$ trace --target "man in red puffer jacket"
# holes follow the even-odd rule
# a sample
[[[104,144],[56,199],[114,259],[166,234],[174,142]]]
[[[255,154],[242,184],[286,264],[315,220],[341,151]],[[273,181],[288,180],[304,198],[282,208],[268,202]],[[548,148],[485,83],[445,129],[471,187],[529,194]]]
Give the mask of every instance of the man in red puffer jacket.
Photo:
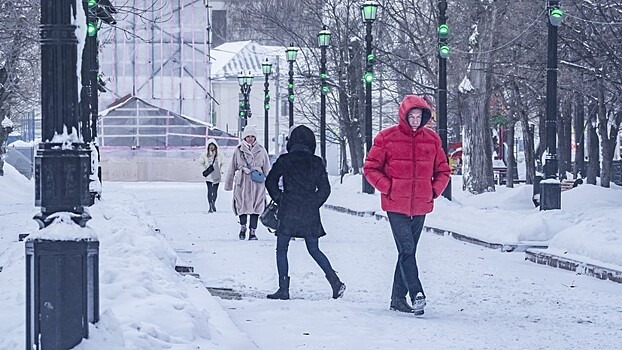
[[[423,315],[426,302],[418,271],[416,259],[416,248],[424,225],[425,215],[433,210],[433,201],[443,192],[449,181],[450,169],[438,135],[433,130],[424,127],[431,117],[431,109],[424,99],[415,95],[407,95],[401,103],[399,109],[399,123],[381,131],[375,138],[373,145],[367,156],[364,166],[364,175],[371,185],[381,192],[381,206],[387,213],[398,252],[398,261],[395,269],[390,308],[392,310]],[[406,299],[407,292],[412,300],[413,308],[409,305]]]

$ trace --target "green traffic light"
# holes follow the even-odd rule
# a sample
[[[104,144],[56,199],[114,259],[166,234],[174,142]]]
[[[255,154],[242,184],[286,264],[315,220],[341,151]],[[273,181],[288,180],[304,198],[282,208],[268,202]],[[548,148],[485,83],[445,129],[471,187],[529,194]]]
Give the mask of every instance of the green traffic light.
[[[448,58],[450,55],[450,50],[449,46],[445,45],[444,45],[439,48],[439,53],[442,58]]]
[[[87,32],[88,36],[95,36],[97,33],[97,27],[95,23],[88,23],[87,28]]]
[[[550,14],[552,17],[561,18],[563,17],[563,12],[562,10],[557,8],[558,9],[553,9]]]
[[[265,104],[264,106],[265,110],[269,110],[270,108],[270,104]]]
[[[367,61],[371,61],[370,62],[375,60],[375,56],[374,54],[371,54],[367,55]]]
[[[373,82],[375,78],[374,77],[374,73],[372,72],[366,72],[364,75],[363,79],[365,83],[369,83],[368,84]]]
[[[244,117],[244,111],[240,111],[239,114],[240,117]]]
[[[441,38],[446,38],[449,34],[449,27],[445,24],[441,24],[438,29],[438,33]]]
[[[97,0],[88,0],[88,7],[93,7],[97,5]]]
[[[293,101],[295,99],[295,95],[294,94],[290,94],[289,96],[289,100]]]
[[[549,20],[551,24],[552,25],[556,27],[561,25],[564,16],[564,12],[560,9],[559,8],[555,8],[550,11],[549,16]]]
[[[270,94],[268,93],[265,94],[265,99],[270,99]]]
[[[288,83],[288,87],[289,89],[293,89],[294,86],[293,83]]]
[[[325,73],[321,73],[320,76],[321,79],[327,79],[328,75]]]

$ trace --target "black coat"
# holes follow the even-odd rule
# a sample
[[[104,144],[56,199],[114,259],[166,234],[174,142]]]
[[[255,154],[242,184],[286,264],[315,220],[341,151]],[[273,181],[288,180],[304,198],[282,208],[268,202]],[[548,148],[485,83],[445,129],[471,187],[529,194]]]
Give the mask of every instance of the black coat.
[[[270,196],[279,205],[278,217],[280,222],[275,234],[296,237],[320,237],[326,234],[321,223],[319,209],[330,196],[330,185],[324,164],[321,158],[312,154],[308,147],[301,145],[295,145],[289,149],[289,153],[281,155],[274,164],[265,181],[266,188]],[[283,191],[279,187],[279,181],[282,177],[283,181]]]

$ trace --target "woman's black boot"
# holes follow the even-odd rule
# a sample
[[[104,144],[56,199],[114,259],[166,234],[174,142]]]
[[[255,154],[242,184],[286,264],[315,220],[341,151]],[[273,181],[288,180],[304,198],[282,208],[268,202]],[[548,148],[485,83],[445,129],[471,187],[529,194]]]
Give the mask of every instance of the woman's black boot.
[[[276,292],[272,294],[268,294],[267,297],[269,299],[273,299],[288,300],[289,298],[289,287],[290,277],[288,276],[284,276],[279,278],[279,288]]]
[[[346,285],[340,281],[340,280],[336,273],[334,271],[331,273],[326,275],[326,277],[330,284],[333,292],[332,297],[334,299],[341,298],[343,295],[346,289]]]

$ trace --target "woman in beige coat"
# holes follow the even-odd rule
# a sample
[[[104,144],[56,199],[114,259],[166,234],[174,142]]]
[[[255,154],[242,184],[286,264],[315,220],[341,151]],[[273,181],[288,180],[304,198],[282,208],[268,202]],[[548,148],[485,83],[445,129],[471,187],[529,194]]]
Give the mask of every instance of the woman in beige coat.
[[[210,138],[207,143],[205,152],[199,157],[198,161],[202,168],[204,170],[213,165],[213,171],[208,175],[204,177],[207,185],[207,196],[209,207],[208,213],[216,212],[215,202],[216,202],[219,184],[221,181],[223,165],[222,156],[219,151],[217,143],[215,139]]]
[[[250,215],[249,234],[248,240],[257,240],[256,231],[259,216],[263,211],[265,207],[266,195],[264,183],[254,182],[251,178],[251,171],[256,170],[261,171],[264,175],[268,173],[270,169],[270,164],[268,155],[265,149],[256,140],[257,133],[255,126],[249,125],[244,129],[241,142],[235,149],[225,179],[225,190],[229,191],[233,190],[233,212],[239,217],[240,225],[239,239],[243,241],[246,237],[246,232],[247,216]]]

